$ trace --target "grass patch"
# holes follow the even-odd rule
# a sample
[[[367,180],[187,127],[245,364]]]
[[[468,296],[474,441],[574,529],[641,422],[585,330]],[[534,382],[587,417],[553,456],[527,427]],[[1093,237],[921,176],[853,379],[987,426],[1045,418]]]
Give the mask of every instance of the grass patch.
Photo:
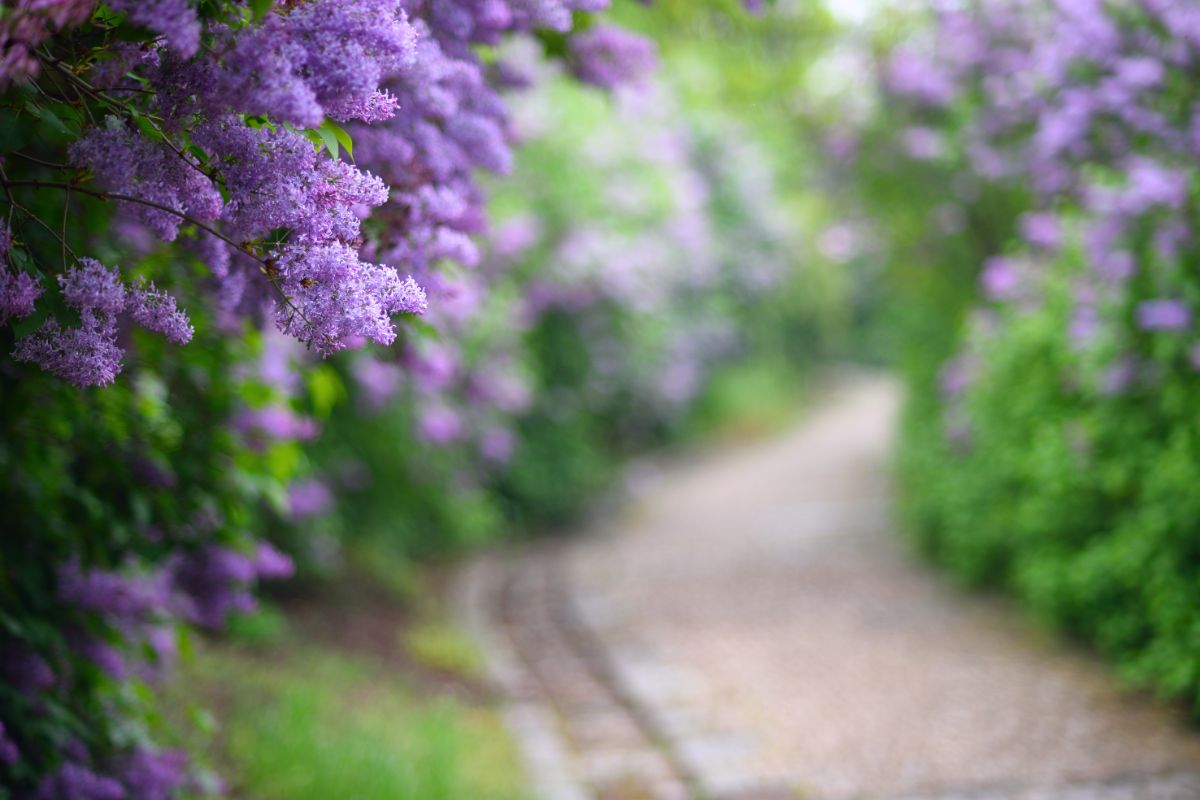
[[[688,422],[690,436],[697,439],[755,439],[774,432],[794,422],[804,405],[809,388],[794,366],[775,360],[752,360],[747,362],[728,366],[718,371]]]
[[[233,639],[196,642],[175,680],[165,690],[163,740],[190,748],[225,778],[231,797],[258,800],[464,800],[523,800],[528,797],[517,753],[485,689],[463,692],[464,685],[481,687],[482,660],[470,641],[441,616],[416,615],[400,604],[322,602],[320,594],[306,598],[303,614],[286,616],[275,610],[236,621]],[[421,668],[455,675],[445,686],[429,683]],[[346,641],[323,635],[324,630],[362,628]],[[372,639],[372,647],[354,647],[364,635]],[[320,625],[313,624],[314,613],[330,617]]]
[[[484,665],[482,657],[472,641],[457,628],[444,622],[429,622],[415,626],[404,634],[404,645],[410,656],[420,663],[430,668],[454,674],[469,679],[478,680],[484,678]]]

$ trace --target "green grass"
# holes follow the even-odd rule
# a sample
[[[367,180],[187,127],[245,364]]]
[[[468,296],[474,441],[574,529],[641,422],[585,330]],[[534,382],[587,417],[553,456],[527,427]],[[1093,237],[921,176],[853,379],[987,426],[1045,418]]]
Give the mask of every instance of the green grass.
[[[482,679],[485,671],[482,657],[472,641],[459,629],[444,622],[433,621],[417,625],[405,633],[404,644],[407,651],[415,660],[431,668],[475,680]]]
[[[527,797],[515,749],[492,707],[470,703],[407,686],[403,674],[379,660],[289,639],[260,646],[205,644],[198,647],[166,694],[172,711],[165,723],[175,739],[185,741],[225,777],[232,797],[259,800],[328,800],[342,797],[357,800],[517,800]],[[459,663],[465,650],[460,635],[441,625],[437,636],[427,633],[414,637],[442,656],[449,651]],[[211,714],[182,710],[209,707]]]
[[[776,360],[752,360],[745,363],[730,365],[717,372],[712,383],[689,420],[689,435],[696,439],[753,439],[777,431],[793,422],[804,407],[808,385],[801,377],[796,367]]]

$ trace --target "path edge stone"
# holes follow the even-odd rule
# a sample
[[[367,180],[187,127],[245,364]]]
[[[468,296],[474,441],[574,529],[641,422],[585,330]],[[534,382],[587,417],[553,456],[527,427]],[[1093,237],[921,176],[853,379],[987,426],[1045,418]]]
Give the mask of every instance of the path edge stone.
[[[498,692],[502,721],[516,742],[526,777],[534,800],[591,800],[591,795],[574,771],[569,746],[559,731],[555,711],[529,689],[530,677],[505,636],[493,623],[492,605],[498,597],[497,583],[504,575],[504,566],[497,555],[486,554],[472,560],[458,570],[452,589],[452,611],[482,652],[489,680]]]

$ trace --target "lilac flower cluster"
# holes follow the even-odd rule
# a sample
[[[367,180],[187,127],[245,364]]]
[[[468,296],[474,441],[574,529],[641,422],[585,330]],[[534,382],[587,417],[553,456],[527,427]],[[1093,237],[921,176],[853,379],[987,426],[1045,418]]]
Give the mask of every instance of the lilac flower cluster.
[[[290,560],[265,542],[253,556],[224,547],[213,546],[184,555],[169,565],[170,584],[177,590],[181,605],[180,615],[185,619],[206,628],[219,629],[231,613],[253,611],[257,606],[252,590],[255,580],[288,577],[292,571]]]
[[[81,23],[91,16],[98,0],[17,0],[5,4],[3,17],[0,17],[0,91],[15,83],[20,83],[38,74],[41,65],[33,53],[37,47],[57,32]]]
[[[177,213],[146,205],[138,205],[133,208],[141,220],[163,241],[173,241],[177,235],[182,222],[181,213],[204,222],[211,222],[221,214],[222,200],[219,192],[201,171],[194,157],[174,153],[167,147],[150,141],[135,127],[109,116],[102,127],[92,128],[69,149],[74,165],[90,169],[109,191],[131,195],[160,206],[165,206]]]
[[[36,278],[24,272],[12,273],[5,269],[0,274],[0,325],[11,319],[18,320],[29,316],[33,313],[36,301],[42,292],[41,286]]]
[[[608,0],[443,0],[429,5],[401,0],[319,0],[280,4],[249,25],[204,19],[185,0],[118,0],[108,6],[161,37],[148,45],[124,44],[96,65],[94,80],[131,109],[124,117],[107,95],[109,115],[71,146],[70,158],[162,241],[173,241],[186,229],[216,279],[216,304],[226,314],[259,314],[266,299],[278,326],[321,354],[395,339],[395,314],[416,314],[455,293],[436,267],[447,258],[471,267],[480,257],[470,237],[484,228],[484,197],[473,175],[478,168],[507,173],[512,162],[507,111],[492,82],[505,82],[471,48],[541,27],[567,32],[573,12],[602,10]],[[100,318],[85,318],[83,327],[63,330],[57,320],[17,347],[19,356],[81,385],[109,383],[121,367],[113,327]],[[655,62],[652,44],[610,26],[597,26],[574,38],[571,62],[579,77],[609,88],[637,79]],[[171,301],[156,291],[134,293],[133,318],[181,343],[191,338]],[[350,123],[358,163],[381,177],[312,147],[311,129],[321,127],[322,143],[340,135],[326,121]],[[28,279],[5,280],[6,305],[23,312],[28,304]],[[360,224],[371,208],[379,208],[376,225],[364,236]],[[61,14],[53,18],[54,25],[79,24],[83,17]]]
[[[107,0],[108,5],[115,11],[124,12],[132,23],[146,28],[162,37],[170,48],[181,57],[192,57],[200,46],[201,25],[194,6],[186,0]]]
[[[34,362],[43,368],[79,386],[99,386],[111,383],[121,369],[122,351],[117,344],[118,318],[125,311],[141,326],[161,333],[173,342],[185,343],[191,338],[192,328],[187,316],[177,309],[173,298],[150,285],[127,292],[116,269],[108,269],[93,259],[83,258],[78,267],[72,267],[59,276],[60,289],[65,302],[80,313],[81,323],[78,327],[62,328],[56,319],[47,320],[37,331],[18,342],[14,355],[18,360]]]
[[[653,42],[617,27],[609,25],[598,25],[572,38],[572,71],[580,80],[608,89],[613,89],[642,81],[657,65],[656,47]]]

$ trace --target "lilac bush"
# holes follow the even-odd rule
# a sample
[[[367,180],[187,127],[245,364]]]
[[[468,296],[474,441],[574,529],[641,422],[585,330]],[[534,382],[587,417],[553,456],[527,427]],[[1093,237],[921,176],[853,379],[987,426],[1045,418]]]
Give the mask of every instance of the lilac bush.
[[[843,175],[858,182],[853,200],[874,213],[892,255],[891,278],[908,304],[906,367],[913,391],[902,454],[910,525],[922,545],[963,579],[1004,584],[1045,617],[1091,643],[1118,662],[1124,675],[1197,705],[1197,659],[1187,631],[1195,624],[1194,562],[1196,506],[1189,498],[1198,458],[1191,417],[1198,395],[1196,364],[1196,157],[1200,155],[1197,12],[1193,3],[1162,0],[979,0],[965,4],[936,3],[881,63],[877,114],[860,129],[865,145]],[[960,222],[953,230],[938,223],[952,215]]]
[[[413,320],[469,317],[470,294],[488,290],[483,279],[454,277],[480,261],[475,238],[487,225],[480,171],[509,172],[514,138],[503,88],[513,84],[516,69],[494,58],[493,47],[516,35],[571,43],[574,22],[607,6],[602,0],[308,0],[300,2],[155,0],[47,1],[6,3],[0,13],[0,365],[3,374],[0,517],[4,596],[0,619],[0,795],[18,798],[161,798],[210,793],[219,783],[179,752],[158,748],[145,723],[154,681],[172,661],[179,630],[220,627],[230,615],[253,609],[256,585],[291,573],[291,559],[260,539],[279,519],[321,511],[326,502],[316,484],[303,482],[301,445],[315,437],[328,398],[316,391],[325,355],[403,340],[396,370],[425,359],[436,382],[437,357]],[[474,394],[511,411],[523,393],[498,360],[471,382]],[[432,405],[424,411],[429,437],[450,441],[462,431],[455,410]],[[500,461],[511,444],[499,423],[481,428],[483,456]]]

